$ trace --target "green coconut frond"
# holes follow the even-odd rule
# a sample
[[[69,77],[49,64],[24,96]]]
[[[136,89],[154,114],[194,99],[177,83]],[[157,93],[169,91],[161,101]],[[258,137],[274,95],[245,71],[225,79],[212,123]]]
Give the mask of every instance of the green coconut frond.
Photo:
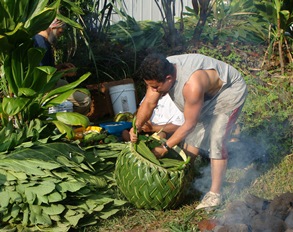
[[[175,208],[181,201],[186,191],[189,187],[192,179],[192,172],[189,158],[187,158],[184,152],[178,147],[171,150],[165,158],[157,160],[149,148],[150,140],[140,139],[137,144],[127,143],[125,147],[118,157],[115,170],[115,176],[118,187],[128,200],[138,208],[162,210],[163,209]]]

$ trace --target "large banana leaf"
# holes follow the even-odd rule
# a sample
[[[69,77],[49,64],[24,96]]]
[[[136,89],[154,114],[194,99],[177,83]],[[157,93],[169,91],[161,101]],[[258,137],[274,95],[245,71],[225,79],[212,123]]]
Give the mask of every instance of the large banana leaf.
[[[49,107],[62,103],[64,101],[71,95],[75,92],[77,91],[84,92],[84,93],[89,95],[90,94],[88,90],[83,88],[73,89],[66,85],[65,88],[62,87],[65,92],[61,93],[57,96],[55,95],[51,95],[51,93],[47,93],[49,94],[45,96],[45,101],[43,105],[44,106],[49,106]],[[53,98],[51,96],[56,96]],[[49,99],[51,100],[48,100]]]

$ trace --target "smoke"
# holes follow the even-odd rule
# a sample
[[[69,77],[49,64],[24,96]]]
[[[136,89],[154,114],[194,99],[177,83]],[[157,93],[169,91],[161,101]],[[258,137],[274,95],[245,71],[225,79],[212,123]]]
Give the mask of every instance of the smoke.
[[[202,192],[200,193],[205,193],[209,191],[211,183],[211,169],[209,164],[206,166],[199,167],[197,171],[199,171],[199,175],[196,176],[192,185],[192,188],[196,190]]]
[[[241,140],[236,142],[232,142],[228,143],[228,152],[229,154],[228,167],[240,168],[244,168],[253,163],[257,161],[258,161],[262,163],[267,163],[267,150],[262,142],[258,142],[253,138],[241,138]]]
[[[228,151],[229,155],[228,162],[227,171],[232,170],[230,169],[236,170],[236,175],[242,179],[238,180],[234,187],[233,191],[239,192],[244,188],[249,186],[253,180],[259,176],[260,172],[255,164],[266,164],[268,155],[267,154],[267,149],[263,143],[262,145],[262,141],[257,141],[252,138],[241,138],[241,140],[233,142],[228,142]],[[192,186],[195,190],[199,191],[204,194],[210,190],[211,182],[211,168],[207,156],[202,156],[201,159],[197,160],[195,166],[199,174],[195,179]],[[241,178],[239,174],[243,174]],[[227,177],[223,182],[227,181]]]

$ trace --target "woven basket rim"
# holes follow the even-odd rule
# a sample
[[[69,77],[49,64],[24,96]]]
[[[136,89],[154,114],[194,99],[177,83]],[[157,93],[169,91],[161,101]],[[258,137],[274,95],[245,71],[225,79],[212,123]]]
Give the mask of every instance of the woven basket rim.
[[[164,167],[160,165],[158,165],[154,163],[147,159],[137,152],[134,148],[134,144],[130,142],[127,142],[131,150],[131,155],[134,156],[135,156],[141,161],[147,165],[151,167],[151,166],[161,171],[170,172],[180,172],[188,168],[188,164],[190,160],[189,158],[186,158],[186,160],[184,160],[184,167],[181,169],[175,170],[171,170]],[[187,157],[183,151],[180,147],[176,148],[180,150],[184,153],[185,157]],[[175,150],[178,154],[177,150]],[[174,148],[175,147],[171,148],[174,149]]]

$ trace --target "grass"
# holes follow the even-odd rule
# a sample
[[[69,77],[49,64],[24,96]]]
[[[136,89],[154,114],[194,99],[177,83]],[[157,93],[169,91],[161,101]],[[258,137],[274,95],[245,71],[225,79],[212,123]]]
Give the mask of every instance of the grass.
[[[250,193],[267,199],[273,199],[275,195],[279,195],[286,192],[293,192],[293,154],[290,154],[285,157],[280,163],[281,164],[276,165],[253,182],[249,190]]]
[[[199,223],[205,219],[212,219],[222,214],[226,204],[234,200],[240,199],[249,193],[267,199],[272,199],[277,195],[287,192],[293,192],[293,153],[282,158],[279,164],[270,165],[262,163],[262,160],[255,160],[244,166],[239,167],[232,164],[228,165],[226,180],[223,186],[223,193],[224,201],[221,207],[212,211],[198,210],[194,210],[199,202],[199,192],[191,193],[188,196],[185,203],[179,209],[161,211],[136,209],[130,206],[123,209],[121,214],[110,219],[101,222],[97,225],[83,229],[84,232],[114,232],[118,231],[125,232],[195,232],[200,231],[198,227]],[[200,176],[209,171],[209,165],[205,162],[201,162],[197,181],[200,181]]]

